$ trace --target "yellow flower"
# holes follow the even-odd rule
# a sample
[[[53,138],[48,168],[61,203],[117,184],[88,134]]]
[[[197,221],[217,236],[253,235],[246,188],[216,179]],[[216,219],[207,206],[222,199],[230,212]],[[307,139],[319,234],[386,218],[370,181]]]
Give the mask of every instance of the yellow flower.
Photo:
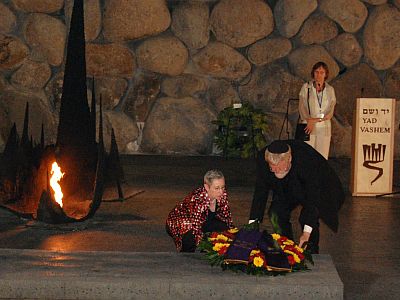
[[[295,253],[289,250],[284,250],[284,252],[291,255],[295,254]]]
[[[295,254],[294,252],[293,257],[296,263],[300,263],[301,261],[297,254]]]
[[[305,250],[297,245],[295,245],[295,248],[298,252],[303,253],[304,251]]]
[[[233,234],[238,232],[239,230],[239,229],[235,227],[236,228],[232,228],[228,230],[228,232]]]
[[[218,234],[217,237],[213,238],[208,238],[210,242],[211,241],[232,241],[229,238],[222,234]]]
[[[218,240],[224,241],[228,241],[228,237],[224,236],[226,235],[219,234],[217,237]]]
[[[228,247],[231,245],[227,243],[216,243],[213,247],[212,249],[217,252],[223,247],[225,246]]]
[[[294,245],[294,241],[287,239],[289,240],[284,241],[283,244],[286,245]]]
[[[260,253],[260,250],[252,250],[250,254],[250,256],[255,255]]]
[[[257,267],[262,267],[264,263],[264,260],[260,257],[255,257],[253,261],[253,264]]]
[[[281,236],[279,234],[275,233],[273,233],[272,236],[274,240],[278,240]]]

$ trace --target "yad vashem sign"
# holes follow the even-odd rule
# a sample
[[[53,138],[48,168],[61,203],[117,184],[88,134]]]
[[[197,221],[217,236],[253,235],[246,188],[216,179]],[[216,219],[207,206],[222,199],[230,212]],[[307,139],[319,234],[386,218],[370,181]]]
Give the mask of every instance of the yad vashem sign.
[[[392,192],[393,170],[394,141],[395,121],[395,99],[369,98],[358,98],[356,102],[356,109],[354,117],[352,157],[352,167],[351,190],[353,196],[372,196]]]

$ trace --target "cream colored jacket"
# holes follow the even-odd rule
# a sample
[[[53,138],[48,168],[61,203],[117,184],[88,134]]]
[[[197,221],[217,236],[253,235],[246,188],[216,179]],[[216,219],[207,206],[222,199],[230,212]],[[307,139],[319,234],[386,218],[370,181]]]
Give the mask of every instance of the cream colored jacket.
[[[327,120],[315,123],[315,134],[320,133],[327,135],[331,135],[331,119],[334,113],[334,108],[336,104],[336,98],[334,89],[332,86],[325,82],[325,87],[322,93],[322,98],[321,107],[319,104],[316,89],[313,85],[311,81],[305,83],[302,87],[299,94],[299,110],[300,118],[302,123],[306,123],[305,119],[312,118],[320,118],[322,113]],[[310,114],[307,105],[307,92],[309,93]]]

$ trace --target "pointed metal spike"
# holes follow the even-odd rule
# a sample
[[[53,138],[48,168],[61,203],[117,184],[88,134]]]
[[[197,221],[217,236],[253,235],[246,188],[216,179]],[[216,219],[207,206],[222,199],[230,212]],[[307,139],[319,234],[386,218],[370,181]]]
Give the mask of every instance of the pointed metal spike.
[[[45,147],[45,143],[44,130],[44,125],[42,122],[41,131],[41,135],[40,144],[40,148],[42,151]]]
[[[122,201],[124,200],[124,196],[120,181],[117,177],[116,182],[118,193],[118,198],[121,202]]]
[[[112,151],[115,151],[115,146],[117,146],[116,141],[114,128],[112,126],[111,131],[111,135],[110,150],[110,154],[114,152]]]
[[[90,136],[90,114],[87,97],[86,70],[85,45],[83,0],[75,0],[72,13],[68,41],[63,86],[63,90],[61,100],[60,114],[57,139],[57,144],[62,152],[64,146],[68,148],[66,151],[71,147],[84,147],[89,146]]]
[[[90,122],[90,131],[91,143],[94,144],[96,143],[96,106],[95,87],[95,79],[93,76],[92,81],[92,99],[91,103]]]
[[[118,146],[116,140],[114,129],[112,127],[111,134],[111,138],[109,158],[109,162],[108,171],[111,177],[114,177],[110,179],[112,180],[124,181],[124,175],[122,167],[120,162]]]
[[[24,120],[23,129],[22,137],[21,141],[21,145],[24,145],[29,142],[29,135],[28,131],[29,125],[29,102],[26,103],[26,104]]]
[[[16,128],[16,124],[15,121],[10,131],[5,147],[3,154],[3,158],[6,160],[8,160],[10,156],[12,156],[16,154],[18,146],[18,136]]]
[[[1,177],[6,177],[10,179],[15,185],[16,179],[17,168],[18,146],[19,144],[17,131],[16,128],[16,123],[14,123],[10,131],[5,147],[4,151],[1,157],[1,162],[2,166],[0,169],[1,173]]]
[[[103,118],[102,101],[102,96],[100,93],[100,98],[99,105],[100,105],[99,112],[99,138],[98,136],[99,142],[99,146],[101,143],[101,148],[102,146],[104,150],[104,145],[103,128]]]

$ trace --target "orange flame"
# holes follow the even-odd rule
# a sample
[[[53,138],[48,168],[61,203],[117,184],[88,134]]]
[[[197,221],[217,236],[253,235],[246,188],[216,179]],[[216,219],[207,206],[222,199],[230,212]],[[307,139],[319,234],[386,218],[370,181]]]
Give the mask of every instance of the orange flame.
[[[51,172],[50,185],[54,192],[54,198],[57,203],[62,207],[63,206],[63,202],[62,201],[63,195],[61,187],[58,182],[59,182],[64,175],[64,174],[66,174],[61,172],[61,168],[58,166],[57,162],[53,162]]]

